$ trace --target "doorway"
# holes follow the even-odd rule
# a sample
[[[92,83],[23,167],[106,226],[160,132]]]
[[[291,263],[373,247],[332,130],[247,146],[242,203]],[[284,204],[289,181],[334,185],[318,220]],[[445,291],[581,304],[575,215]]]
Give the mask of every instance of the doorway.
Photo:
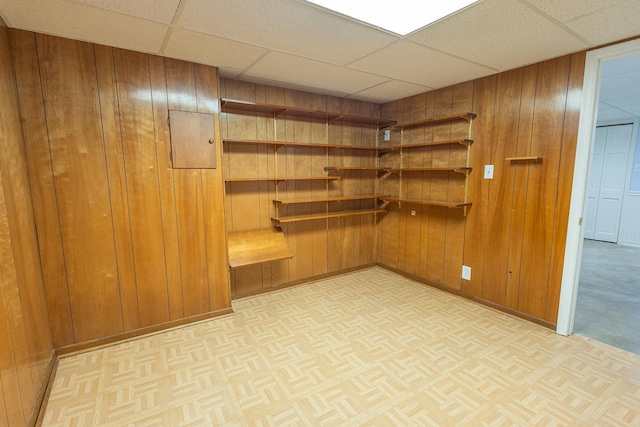
[[[594,149],[592,142],[595,138],[596,128],[596,111],[606,112],[606,108],[597,109],[599,98],[598,93],[600,86],[601,67],[605,61],[630,55],[640,53],[640,40],[632,41],[588,52],[585,71],[581,112],[570,209],[559,311],[556,332],[563,335],[568,335],[574,332],[574,324],[576,316],[576,305],[578,294],[578,283],[584,246],[583,236],[586,228],[585,220],[593,218],[586,218],[587,196],[590,160]],[[633,139],[635,143],[635,132],[632,130]]]

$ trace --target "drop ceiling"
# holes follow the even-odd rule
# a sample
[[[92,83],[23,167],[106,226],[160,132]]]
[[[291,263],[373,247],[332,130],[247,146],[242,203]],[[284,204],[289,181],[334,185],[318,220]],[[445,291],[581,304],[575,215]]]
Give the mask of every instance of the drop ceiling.
[[[336,14],[300,0],[0,0],[0,15],[9,27],[39,32],[217,66],[224,77],[271,84],[375,102],[386,102],[627,38],[640,35],[640,1],[634,0],[485,0],[403,37]]]

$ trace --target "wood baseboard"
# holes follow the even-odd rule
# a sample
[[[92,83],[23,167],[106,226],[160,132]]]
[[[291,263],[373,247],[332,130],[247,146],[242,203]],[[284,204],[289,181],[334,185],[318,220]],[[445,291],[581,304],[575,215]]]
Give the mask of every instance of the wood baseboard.
[[[364,269],[374,267],[379,264],[373,263],[345,269],[320,275],[308,277],[306,278],[280,284],[269,287],[256,290],[241,294],[232,295],[232,300],[236,300],[274,291],[302,284],[337,276]]]
[[[139,338],[143,336],[162,332],[173,328],[180,327],[190,324],[233,313],[232,307],[227,308],[171,321],[118,334],[89,341],[62,347],[57,349],[58,356],[68,356],[75,353],[82,352],[113,344],[117,342],[122,342],[133,339]]]
[[[48,364],[44,373],[42,382],[38,391],[30,416],[27,426],[32,427],[42,425],[44,415],[49,395],[50,395],[58,365],[59,359],[56,351],[52,350]]]
[[[555,331],[556,324],[518,311],[513,309],[481,298],[474,295],[469,294],[462,291],[450,288],[438,283],[431,282],[421,277],[395,268],[384,264],[378,263],[377,265],[383,268],[403,276],[420,283],[439,289],[475,302],[483,305],[489,308],[517,317],[540,325]]]

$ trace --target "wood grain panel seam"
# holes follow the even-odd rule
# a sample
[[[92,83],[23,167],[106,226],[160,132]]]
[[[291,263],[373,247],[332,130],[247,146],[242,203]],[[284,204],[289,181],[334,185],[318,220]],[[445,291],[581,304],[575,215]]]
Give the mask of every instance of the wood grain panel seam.
[[[115,241],[116,231],[114,219],[113,205],[111,189],[111,182],[109,178],[109,171],[105,138],[104,120],[102,120],[103,114],[103,107],[100,96],[101,90],[98,75],[98,66],[95,47],[92,43],[92,48],[94,64],[96,71],[95,77],[98,94],[98,105],[100,117],[100,128],[105,170],[107,181],[107,185],[109,200],[109,209],[111,216],[111,225],[113,236],[113,245],[114,257],[116,268],[116,274],[118,278],[118,291],[121,308],[124,306],[122,296],[122,292],[120,279],[120,267],[116,250],[117,246]],[[124,310],[121,310],[121,319],[123,331],[125,327]],[[139,321],[139,311],[138,313],[138,323]],[[115,67],[115,58],[114,60],[114,69]],[[112,48],[110,52],[114,52]],[[134,284],[136,279],[134,278]]]
[[[535,115],[538,90],[538,82],[540,67],[536,64],[536,75],[533,102],[532,108],[531,129],[528,140],[527,153],[531,153],[531,146],[533,143],[533,136],[535,125]],[[522,274],[519,273],[522,269],[522,255],[525,242],[524,235],[520,243],[520,258],[518,262],[518,282],[517,287],[518,293],[515,302],[515,307],[520,307],[520,295],[521,297],[520,287],[522,283]],[[522,232],[524,233],[524,224],[526,224],[527,218],[526,201],[529,196],[529,166],[527,166],[524,185],[519,191],[524,191],[525,208],[522,219],[523,228]],[[521,109],[518,114],[518,129],[520,126],[520,114],[522,111]],[[520,145],[520,139],[519,137],[517,145]],[[516,173],[518,169],[514,169],[514,173]],[[524,86],[524,77],[523,79],[523,88]]]
[[[48,148],[49,160],[51,167],[51,174],[54,193],[54,197],[56,205],[56,218],[58,226],[58,235],[61,251],[65,281],[65,285],[69,310],[69,317],[71,321],[71,335],[74,343],[76,340],[76,333],[75,322],[71,305],[71,298],[69,286],[69,281],[67,267],[67,262],[64,247],[64,241],[62,235],[62,224],[60,218],[60,204],[58,198],[58,190],[53,165],[53,160],[48,116],[44,93],[44,88],[42,68],[41,57],[39,47],[37,40],[36,33],[33,33],[35,51],[37,58],[38,78],[40,85],[40,91],[42,98],[42,105],[44,117],[44,123],[46,134],[46,139]]]
[[[151,97],[153,128],[154,152],[157,190],[159,203],[159,213],[161,221],[161,224],[164,224],[164,215],[159,162],[158,157],[158,138],[156,130],[157,126],[155,112],[153,108],[153,89],[151,71],[151,65],[149,59],[149,55],[145,55],[146,60],[149,85],[149,92]],[[167,263],[167,251],[164,225],[162,228],[163,255],[165,276],[165,289],[167,297],[167,311],[169,319],[171,319],[171,309],[169,283],[169,269]],[[167,121],[168,119],[168,109],[167,111]],[[168,99],[167,101],[167,108],[168,106]],[[172,169],[172,176],[173,174],[173,167]]]

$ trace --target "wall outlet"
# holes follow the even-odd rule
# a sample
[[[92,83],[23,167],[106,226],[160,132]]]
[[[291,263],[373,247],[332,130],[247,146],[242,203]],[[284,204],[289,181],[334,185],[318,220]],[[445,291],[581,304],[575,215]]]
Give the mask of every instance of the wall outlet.
[[[391,131],[390,129],[386,129],[384,130],[383,139],[385,141],[389,141],[390,139]]]
[[[463,265],[462,268],[462,279],[469,280],[471,280],[471,267]]]
[[[416,211],[415,210],[411,210],[410,213],[411,216],[415,216],[416,215]]]
[[[484,178],[487,179],[493,179],[494,171],[494,165],[485,165],[484,172]]]

